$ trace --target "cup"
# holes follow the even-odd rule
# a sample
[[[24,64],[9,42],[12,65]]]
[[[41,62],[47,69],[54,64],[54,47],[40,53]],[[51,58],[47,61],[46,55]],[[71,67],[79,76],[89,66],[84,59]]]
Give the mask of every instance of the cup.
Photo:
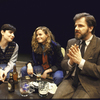
[[[20,81],[22,76],[21,72],[19,70],[18,75],[18,81]]]
[[[29,94],[29,84],[28,80],[21,80],[20,83],[20,95],[24,97],[27,97]]]
[[[42,69],[40,68],[36,68],[35,70],[36,76],[36,80],[37,82],[41,81],[41,77]]]
[[[39,96],[42,97],[46,97],[48,94],[49,87],[49,83],[45,81],[41,81],[40,83],[39,81],[38,88]]]

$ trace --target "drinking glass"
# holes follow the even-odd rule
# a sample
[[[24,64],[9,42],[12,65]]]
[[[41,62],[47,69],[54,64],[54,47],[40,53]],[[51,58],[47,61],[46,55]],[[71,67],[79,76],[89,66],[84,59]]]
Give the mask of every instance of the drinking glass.
[[[21,72],[19,70],[18,75],[18,81],[20,81],[22,76]]]
[[[42,68],[36,68],[35,70],[36,76],[36,80],[37,82],[41,81]]]
[[[29,95],[29,84],[28,80],[21,80],[20,83],[20,92],[21,96],[26,97]]]
[[[48,94],[49,87],[49,83],[45,81],[41,81],[40,83],[39,81],[38,88],[39,96],[42,97],[46,97]]]

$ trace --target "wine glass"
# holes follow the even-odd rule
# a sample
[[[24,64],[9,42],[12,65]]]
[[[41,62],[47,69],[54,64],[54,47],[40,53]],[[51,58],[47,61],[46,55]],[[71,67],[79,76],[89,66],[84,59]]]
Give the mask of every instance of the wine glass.
[[[41,81],[42,68],[38,67],[36,68],[35,69],[36,76],[36,80],[37,82]]]

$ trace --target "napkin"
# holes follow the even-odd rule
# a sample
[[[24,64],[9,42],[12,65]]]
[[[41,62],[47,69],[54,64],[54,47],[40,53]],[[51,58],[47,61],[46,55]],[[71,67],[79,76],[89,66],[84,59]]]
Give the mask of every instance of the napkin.
[[[57,89],[57,85],[54,83],[47,82],[49,83],[49,87],[48,92],[52,94],[56,94],[55,93]],[[30,82],[31,87],[33,84],[33,86],[38,87],[38,83],[36,82]]]
[[[57,89],[57,85],[54,83],[50,83],[49,81],[49,88],[48,92],[52,94],[56,94],[55,93]]]

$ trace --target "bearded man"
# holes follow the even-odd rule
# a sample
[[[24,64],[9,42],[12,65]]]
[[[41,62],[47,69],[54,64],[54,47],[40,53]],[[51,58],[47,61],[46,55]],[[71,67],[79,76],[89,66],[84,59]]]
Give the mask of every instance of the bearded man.
[[[94,17],[88,13],[79,13],[75,15],[73,19],[74,19],[75,25],[75,38],[69,40],[67,44],[65,57],[64,58],[61,63],[62,68],[66,71],[68,72],[65,77],[61,84],[59,85],[57,90],[54,96],[53,95],[53,99],[87,99],[96,98],[100,98],[100,38],[93,34],[95,33],[96,21]]]

